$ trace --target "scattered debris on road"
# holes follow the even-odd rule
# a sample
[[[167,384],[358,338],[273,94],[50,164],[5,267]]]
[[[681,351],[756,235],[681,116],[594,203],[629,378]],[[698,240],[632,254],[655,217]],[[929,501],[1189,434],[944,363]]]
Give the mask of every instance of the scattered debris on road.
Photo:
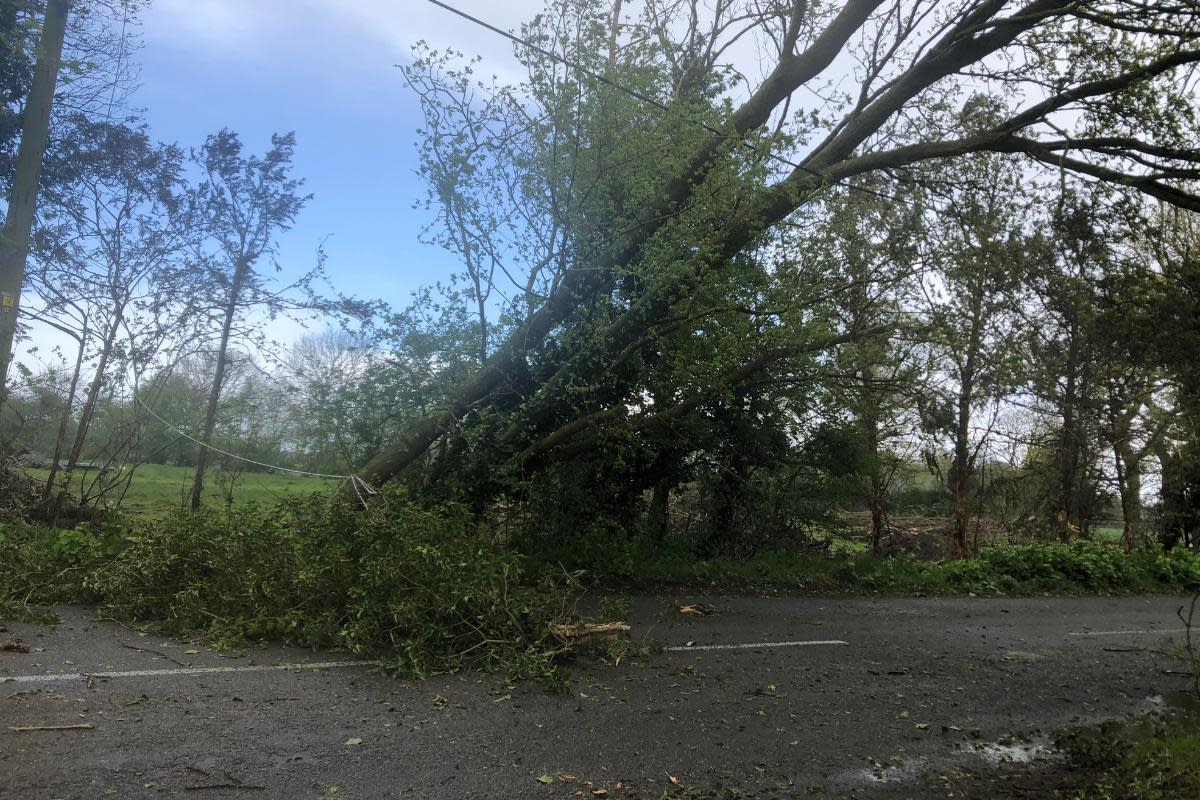
[[[80,724],[60,725],[11,726],[9,726],[9,730],[18,733],[51,731],[78,731],[91,730],[96,727],[90,723],[78,723]]]
[[[682,603],[678,605],[678,609],[681,614],[688,614],[706,616],[716,612],[712,606],[697,602],[695,603]]]
[[[551,626],[550,632],[562,645],[566,646],[585,641],[600,639],[614,639],[621,633],[626,633],[630,631],[630,626],[622,622],[611,622],[607,623],[586,623],[577,625],[561,624]]]

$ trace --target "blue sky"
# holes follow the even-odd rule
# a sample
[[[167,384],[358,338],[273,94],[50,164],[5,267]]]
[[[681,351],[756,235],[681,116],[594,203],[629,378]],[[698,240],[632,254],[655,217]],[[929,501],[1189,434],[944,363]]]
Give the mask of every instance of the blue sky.
[[[207,134],[226,126],[240,133],[249,152],[265,151],[273,132],[296,131],[296,171],[314,196],[291,230],[280,238],[281,264],[287,274],[299,274],[314,264],[317,244],[327,236],[328,272],[339,291],[403,305],[412,289],[444,278],[457,267],[449,254],[417,241],[429,213],[411,208],[424,192],[416,174],[415,131],[420,125],[419,110],[395,65],[405,60],[416,40],[483,55],[488,70],[510,75],[515,66],[507,42],[421,0],[342,2],[338,0],[156,0],[142,17],[141,87],[130,102],[143,110],[155,138],[189,147],[199,145]],[[504,28],[515,27],[539,8],[537,2],[516,0],[459,0],[457,6]]]

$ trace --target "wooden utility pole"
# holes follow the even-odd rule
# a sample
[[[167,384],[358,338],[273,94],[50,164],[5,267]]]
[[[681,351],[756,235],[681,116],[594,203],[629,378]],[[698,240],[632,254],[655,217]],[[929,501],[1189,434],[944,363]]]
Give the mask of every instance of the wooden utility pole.
[[[22,132],[4,226],[0,232],[0,398],[3,394],[11,355],[19,305],[44,155],[49,137],[49,124],[71,0],[48,0],[34,75],[22,118]]]

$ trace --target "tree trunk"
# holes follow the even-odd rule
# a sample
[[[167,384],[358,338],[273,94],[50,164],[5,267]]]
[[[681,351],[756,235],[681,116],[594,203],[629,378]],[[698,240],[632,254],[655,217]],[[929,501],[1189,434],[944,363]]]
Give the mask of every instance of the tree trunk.
[[[103,341],[99,359],[83,406],[81,410],[79,422],[68,458],[65,478],[68,482],[79,461],[89,428],[94,415],[108,362],[111,356],[118,329],[118,318],[112,321]]]
[[[985,289],[984,280],[980,277],[973,289],[970,305],[970,327],[965,358],[959,370],[960,385],[957,401],[957,412],[954,436],[954,458],[952,468],[953,522],[952,554],[959,559],[969,556],[969,514],[967,502],[967,486],[971,463],[969,440],[975,373],[982,341],[983,309]]]
[[[88,332],[85,325],[80,337],[76,360],[64,410],[56,436],[54,449],[51,461],[50,471],[43,493],[43,501],[48,500],[53,490],[66,437],[66,433],[71,420],[74,401],[82,371],[82,363],[86,346]]]
[[[0,231],[0,397],[5,391],[7,371],[11,357],[31,232],[34,219],[43,158],[49,136],[49,124],[70,4],[70,0],[49,0],[46,7],[40,44],[33,81],[27,98],[22,120],[22,132],[4,226]]]
[[[885,489],[882,462],[880,456],[878,415],[879,417],[879,405],[874,401],[878,395],[872,392],[869,410],[862,415],[862,419],[871,467],[869,478],[871,510],[870,548],[872,555],[880,555],[882,551],[883,519],[883,497]],[[867,373],[868,380],[873,377],[873,370]]]
[[[1127,552],[1134,549],[1140,527],[1140,499],[1141,479],[1140,458],[1125,441],[1114,445],[1114,456],[1122,514],[1123,528],[1122,540],[1124,548]]]
[[[1076,476],[1079,458],[1078,433],[1076,429],[1077,351],[1076,332],[1072,328],[1065,372],[1066,384],[1061,404],[1062,418],[1058,456],[1059,464],[1059,498],[1057,518],[1058,538],[1064,542],[1070,541],[1072,532],[1072,510],[1075,504],[1076,486]]]
[[[967,480],[966,469],[967,457],[965,440],[956,443],[956,448],[953,483],[953,528],[952,555],[957,558],[966,558],[969,554],[968,536],[969,532],[969,514],[967,506]]]
[[[883,521],[884,510],[883,505],[883,489],[882,482],[877,475],[871,475],[871,527],[870,536],[871,554],[880,555],[882,551]]]
[[[669,500],[671,489],[669,482],[665,479],[661,479],[655,484],[651,501],[647,513],[647,530],[656,549],[661,548],[669,531]]]
[[[209,449],[215,428],[217,413],[226,370],[226,355],[234,321],[241,288],[249,267],[245,264],[239,264],[236,270],[225,311],[213,380],[210,389],[202,431],[198,448],[197,462],[191,496],[190,506],[193,511],[198,510],[202,504],[204,480],[208,459]]]

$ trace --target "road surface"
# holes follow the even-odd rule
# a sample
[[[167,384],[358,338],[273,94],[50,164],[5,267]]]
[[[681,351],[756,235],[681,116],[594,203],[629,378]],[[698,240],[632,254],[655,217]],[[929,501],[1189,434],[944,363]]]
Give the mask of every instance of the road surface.
[[[1060,728],[1152,709],[1186,683],[1158,651],[1182,637],[1175,611],[1183,600],[1167,597],[980,599],[815,598],[658,596],[634,598],[633,636],[663,642],[663,653],[618,662],[575,664],[570,694],[557,694],[473,673],[416,681],[394,681],[343,655],[272,647],[235,654],[131,630],[81,609],[62,609],[58,627],[9,623],[10,632],[35,648],[31,653],[0,652],[0,797],[39,800],[58,798],[251,798],[291,800],[406,798],[529,798],[698,796],[716,786],[732,787],[751,797],[800,797],[819,788],[840,796],[868,796],[884,782],[891,793],[918,774],[1027,755],[1009,747],[1011,734],[1032,738]],[[715,611],[704,617],[677,613],[680,601],[702,601]],[[12,731],[20,727],[89,726],[64,730]]]

